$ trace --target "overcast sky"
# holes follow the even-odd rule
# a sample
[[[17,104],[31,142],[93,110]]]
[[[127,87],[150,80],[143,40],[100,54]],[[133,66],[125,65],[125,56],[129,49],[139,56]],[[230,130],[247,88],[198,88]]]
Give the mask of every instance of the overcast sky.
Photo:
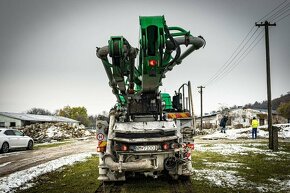
[[[184,82],[191,81],[193,89],[195,112],[200,113],[200,98],[197,87],[204,84],[221,68],[257,21],[285,0],[208,0],[180,1],[151,0],[143,1],[116,1],[38,0],[0,0],[0,111],[17,112],[23,112],[33,107],[45,108],[52,112],[67,105],[74,106],[85,106],[90,114],[98,114],[104,110],[108,111],[117,101],[108,85],[108,79],[101,62],[95,55],[96,46],[101,47],[106,45],[112,35],[123,35],[133,47],[138,47],[139,29],[139,16],[150,15],[164,15],[168,26],[179,26],[190,31],[193,36],[203,35],[207,43],[205,48],[196,51],[168,73],[160,90],[172,93]],[[221,106],[243,105],[267,99],[266,81],[265,46],[264,39],[229,73],[207,85],[204,91],[204,113],[216,110]],[[290,16],[277,22],[277,27],[270,27],[270,39],[272,82],[272,98],[276,98],[290,91]],[[256,34],[264,29],[260,28]],[[287,5],[288,1],[282,5]]]

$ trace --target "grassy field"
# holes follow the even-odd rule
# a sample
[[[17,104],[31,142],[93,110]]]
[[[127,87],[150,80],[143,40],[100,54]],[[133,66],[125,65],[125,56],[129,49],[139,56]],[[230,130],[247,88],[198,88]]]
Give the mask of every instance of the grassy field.
[[[17,192],[27,193],[31,193],[35,192],[40,193],[46,192],[53,193],[76,193],[83,192],[81,193],[90,192],[95,192],[95,191],[99,185],[100,181],[97,181],[98,175],[98,157],[92,157],[85,162],[81,162],[73,165],[74,166],[68,166],[54,172],[46,174],[41,176],[37,179],[32,182],[34,184],[31,188],[23,190],[18,190]]]
[[[193,192],[201,193],[230,192],[243,192],[247,193],[258,192],[290,192],[290,142],[280,143],[280,152],[274,153],[268,150],[266,142],[237,144],[237,143],[228,142],[225,144],[203,144],[196,148],[192,155],[192,159],[195,172],[191,179]],[[21,193],[32,192],[81,192],[88,193],[95,192],[100,182],[97,181],[98,175],[98,157],[92,157],[85,162],[74,164],[76,165],[65,167],[60,170],[47,174],[41,176],[33,182],[35,184],[30,189],[16,191]],[[128,179],[121,187],[121,193],[144,193],[149,192],[168,193],[172,192],[172,186],[167,179],[155,179],[143,177],[144,178]],[[180,192],[188,192],[180,180],[176,185]]]
[[[279,192],[289,192],[290,188],[290,142],[280,143],[280,147],[281,151],[273,153],[267,147],[267,142],[261,143],[245,143],[237,145],[228,144],[228,147],[223,145],[221,151],[221,152],[210,150],[216,148],[218,151],[218,145],[209,144],[211,145],[204,144],[204,149],[210,149],[203,151],[195,151],[192,156],[193,160],[193,164],[196,171],[192,181],[195,187],[199,187],[197,192]],[[232,148],[234,153],[227,154],[226,148]],[[243,147],[239,149],[236,147]]]

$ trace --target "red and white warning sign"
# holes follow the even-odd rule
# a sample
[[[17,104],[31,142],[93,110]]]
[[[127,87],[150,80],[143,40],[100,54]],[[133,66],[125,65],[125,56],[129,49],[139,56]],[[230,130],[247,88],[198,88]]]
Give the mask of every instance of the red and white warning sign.
[[[104,134],[102,133],[98,133],[97,136],[97,140],[101,141],[104,140]]]

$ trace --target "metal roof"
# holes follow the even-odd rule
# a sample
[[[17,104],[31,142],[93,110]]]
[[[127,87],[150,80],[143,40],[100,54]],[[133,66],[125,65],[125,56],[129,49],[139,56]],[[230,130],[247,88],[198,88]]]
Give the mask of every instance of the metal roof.
[[[46,115],[37,115],[33,114],[19,113],[1,112],[0,111],[0,115],[6,116],[12,118],[18,119],[24,121],[42,122],[60,122],[73,123],[77,123],[80,122],[73,119],[68,118],[60,116]]]

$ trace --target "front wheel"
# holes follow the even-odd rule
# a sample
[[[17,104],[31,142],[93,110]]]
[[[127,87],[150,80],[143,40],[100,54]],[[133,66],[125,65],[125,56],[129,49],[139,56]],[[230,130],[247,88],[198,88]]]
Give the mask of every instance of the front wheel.
[[[9,151],[9,144],[6,142],[5,141],[2,145],[1,150],[1,152],[6,153],[10,152]]]
[[[30,140],[28,143],[27,148],[27,150],[32,150],[33,148],[33,141]]]

